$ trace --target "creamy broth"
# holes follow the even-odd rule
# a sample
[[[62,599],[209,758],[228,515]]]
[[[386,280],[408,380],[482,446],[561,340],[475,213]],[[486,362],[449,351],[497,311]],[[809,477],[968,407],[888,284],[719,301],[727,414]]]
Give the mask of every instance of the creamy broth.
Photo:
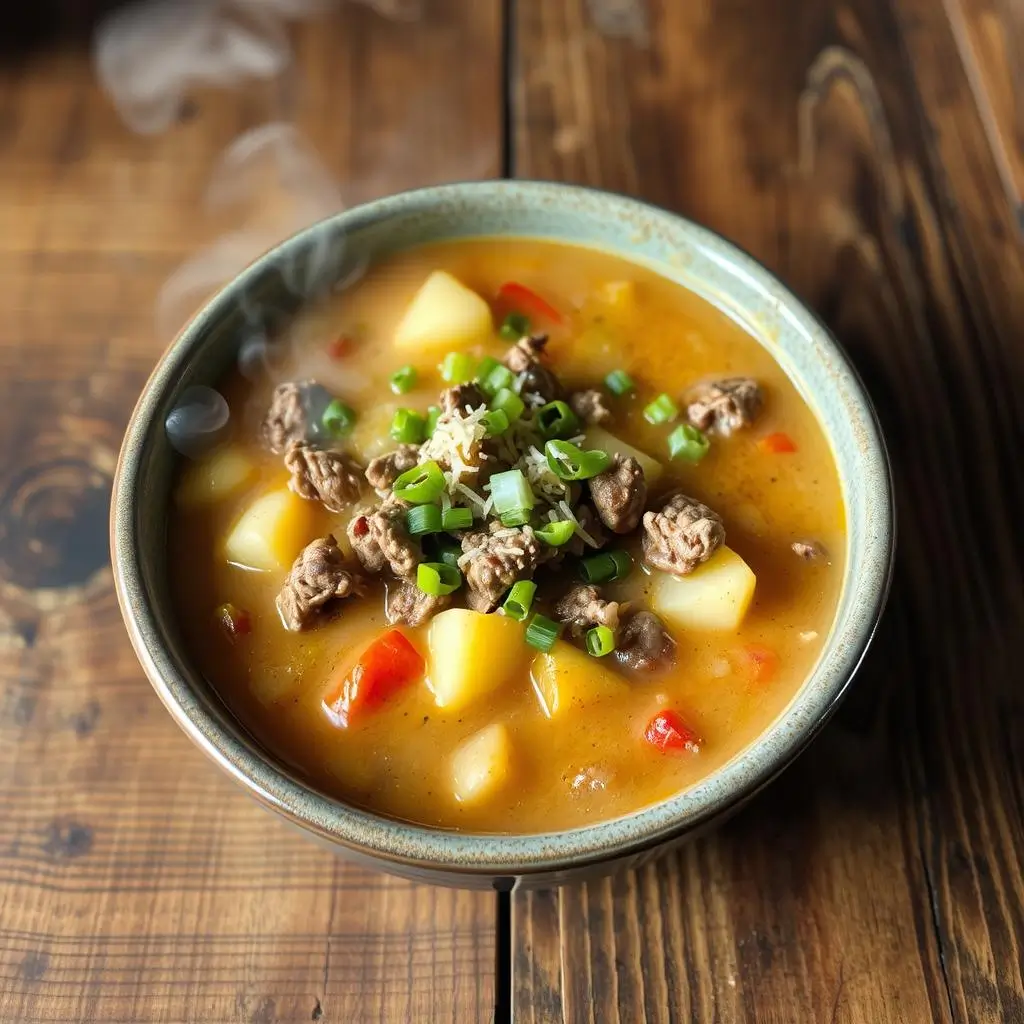
[[[231,443],[258,467],[244,484],[219,501],[176,501],[169,523],[169,561],[181,626],[196,663],[235,715],[270,752],[318,789],[373,811],[432,826],[481,832],[523,832],[567,828],[625,814],[686,789],[718,768],[763,732],[799,689],[822,649],[836,610],[845,550],[844,509],[833,457],[817,420],[769,353],[709,303],[644,269],[602,253],[531,240],[481,240],[423,247],[383,261],[347,292],[302,315],[280,341],[282,357],[255,383],[236,374],[222,384],[232,412]],[[364,460],[395,447],[387,431],[397,408],[427,409],[444,386],[436,368],[444,348],[416,358],[393,347],[395,329],[425,277],[439,267],[488,300],[510,279],[532,288],[563,312],[566,323],[545,328],[551,337],[544,359],[567,387],[601,387],[607,372],[622,368],[637,382],[635,394],[608,399],[615,418],[607,429],[661,462],[665,475],[649,489],[648,508],[677,488],[707,504],[724,519],[726,542],[757,575],[754,601],[737,631],[714,632],[668,627],[676,644],[673,665],[647,673],[621,673],[610,657],[595,660],[595,670],[620,675],[622,688],[550,719],[543,713],[527,667],[508,683],[453,712],[438,707],[425,680],[408,686],[344,729],[323,710],[324,695],[387,626],[382,580],[370,581],[365,597],[345,599],[315,630],[287,632],[274,605],[288,567],[260,573],[229,564],[224,538],[252,499],[288,480],[280,457],[261,448],[258,423],[278,382],[312,378],[356,409],[359,421],[340,445]],[[650,425],[641,411],[661,391],[673,397],[685,414],[683,397],[697,380],[753,376],[764,390],[764,409],[752,426],[713,440],[707,456],[696,465],[670,459],[665,437],[675,424]],[[493,722],[505,725],[509,753],[506,779],[478,800],[459,800],[452,792],[452,752]],[[678,710],[700,735],[699,751],[661,751],[643,739],[651,716],[667,706]],[[638,531],[618,543],[634,555],[635,567],[627,577],[604,587],[606,598],[648,606],[655,574],[643,570]],[[331,532],[344,549],[351,511],[333,513],[312,501],[300,545]],[[558,574],[538,571],[538,599],[563,592],[576,577],[576,562],[569,558]],[[247,612],[252,631],[233,640],[226,634],[215,610],[226,601]],[[416,388],[398,397],[389,389],[389,375],[409,362],[419,371]],[[828,556],[809,560],[797,556],[790,545],[805,540],[820,542]],[[474,359],[508,350],[496,334],[471,349]],[[426,657],[428,625],[399,628]],[[783,431],[796,451],[767,451],[763,439]],[[609,283],[630,282],[628,302]]]

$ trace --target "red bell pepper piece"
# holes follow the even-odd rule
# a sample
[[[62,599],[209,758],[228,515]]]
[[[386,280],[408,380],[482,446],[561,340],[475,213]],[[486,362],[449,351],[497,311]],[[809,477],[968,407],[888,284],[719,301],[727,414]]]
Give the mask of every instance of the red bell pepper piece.
[[[341,359],[350,354],[353,346],[353,339],[347,335],[340,335],[331,342],[328,346],[328,354],[333,359]]]
[[[755,683],[768,683],[775,674],[779,665],[779,657],[776,651],[766,646],[758,644],[747,644],[742,649],[742,657],[745,674]]]
[[[341,726],[347,727],[353,718],[379,706],[401,689],[423,675],[425,667],[423,659],[403,633],[396,628],[384,633],[370,644],[353,667],[324,698],[323,705],[329,716]]]
[[[777,432],[766,436],[758,442],[760,448],[764,451],[771,454],[792,453],[797,451],[797,447],[795,443],[789,435],[783,432]]]
[[[509,312],[514,311],[524,314],[531,320],[545,320],[561,325],[564,321],[563,315],[553,306],[532,290],[516,282],[509,282],[501,286],[497,296],[499,304]]]
[[[663,753],[676,752],[698,753],[703,742],[698,733],[673,709],[664,709],[653,716],[645,729],[644,737],[647,742]]]

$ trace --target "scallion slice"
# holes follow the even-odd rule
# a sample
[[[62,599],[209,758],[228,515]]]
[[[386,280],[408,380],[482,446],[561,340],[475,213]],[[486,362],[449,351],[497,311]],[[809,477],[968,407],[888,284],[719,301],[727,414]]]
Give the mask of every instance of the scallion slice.
[[[516,527],[526,525],[531,520],[532,510],[527,508],[516,508],[500,515],[500,520],[503,526],[508,527]]]
[[[516,312],[510,312],[505,318],[499,331],[500,336],[507,340],[516,341],[525,336],[528,335],[530,326],[529,319],[523,314]]]
[[[437,463],[432,460],[412,468],[399,476],[393,486],[393,492],[396,497],[414,504],[423,504],[435,501],[446,487],[444,477]]]
[[[490,481],[491,495],[495,512],[500,516],[525,509],[528,513],[534,506],[536,500],[528,481],[522,471],[517,468],[492,475]]]
[[[481,417],[481,422],[485,428],[488,436],[499,436],[508,431],[510,424],[509,418],[503,410],[490,410]]]
[[[710,450],[710,441],[700,430],[689,424],[680,424],[669,435],[667,440],[671,458],[684,460],[693,463],[699,463]]]
[[[644,408],[643,413],[645,419],[650,423],[656,425],[670,422],[676,419],[679,413],[678,408],[668,394],[662,393]]]
[[[401,408],[395,411],[390,430],[391,437],[399,443],[420,444],[426,439],[426,422],[424,417],[413,410],[405,408]]]
[[[440,407],[433,405],[428,407],[426,416],[425,427],[425,433],[428,438],[432,436],[436,428],[438,420],[441,414]]]
[[[537,586],[534,582],[525,580],[515,583],[509,592],[502,606],[503,614],[517,621],[524,621],[529,613],[536,592]]]
[[[332,437],[340,437],[350,432],[356,421],[356,413],[350,406],[338,399],[334,399],[327,406],[322,414],[321,421],[323,427]]]
[[[585,583],[597,583],[610,582],[625,577],[631,571],[633,564],[632,559],[626,551],[616,549],[611,551],[602,552],[582,560],[580,564],[580,574]]]
[[[425,562],[419,564],[417,568],[417,587],[423,592],[431,596],[445,596],[451,594],[462,585],[462,576],[458,569],[442,562],[431,563]]]
[[[608,626],[598,625],[588,631],[585,640],[588,653],[595,657],[603,657],[615,650],[616,645],[613,631]]]
[[[407,365],[402,367],[393,373],[390,378],[390,386],[392,391],[396,394],[404,394],[411,390],[416,385],[417,377],[417,371],[412,365]]]
[[[527,644],[542,652],[548,652],[561,634],[562,625],[539,613],[535,613],[528,624],[525,636]]]
[[[608,453],[600,450],[585,451],[566,441],[552,440],[545,444],[545,453],[549,467],[560,479],[569,481],[589,479],[598,475],[608,468],[612,460]]]
[[[442,528],[446,531],[454,531],[463,530],[472,526],[473,520],[473,514],[471,509],[464,507],[451,507],[443,511],[442,516]]]
[[[453,384],[465,383],[472,379],[473,375],[472,359],[464,353],[458,352],[449,352],[438,367],[442,378],[446,383]]]
[[[480,377],[478,386],[488,395],[493,396],[503,389],[511,389],[515,381],[515,374],[503,364],[498,363],[490,368],[486,374]]]
[[[571,437],[578,433],[580,425],[578,417],[564,401],[556,400],[541,407],[537,410],[534,420],[544,438],[566,438]]]
[[[428,534],[442,532],[442,512],[438,506],[431,504],[414,505],[406,514],[406,523],[409,534],[413,536],[420,536]]]
[[[457,543],[447,540],[438,540],[434,548],[437,560],[447,565],[458,568],[458,561],[462,554],[461,546]]]
[[[495,411],[503,411],[507,417],[510,423],[520,418],[525,408],[525,404],[519,395],[509,388],[501,388],[494,395],[490,403],[490,408]]]
[[[540,528],[535,530],[536,536],[545,544],[555,547],[562,546],[571,540],[575,532],[575,524],[567,520],[551,522]]]
[[[607,387],[614,395],[619,396],[627,394],[635,389],[635,383],[628,373],[620,369],[616,369],[608,374],[605,379],[605,383]]]

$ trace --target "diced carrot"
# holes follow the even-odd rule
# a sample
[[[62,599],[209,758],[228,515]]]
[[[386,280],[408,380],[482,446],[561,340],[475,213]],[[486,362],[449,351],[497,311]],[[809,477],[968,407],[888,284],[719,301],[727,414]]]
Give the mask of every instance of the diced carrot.
[[[797,451],[797,447],[795,443],[789,435],[783,432],[775,432],[764,437],[758,442],[759,446],[763,451],[771,454],[792,453]]]
[[[379,706],[401,689],[424,674],[425,667],[423,659],[403,633],[397,629],[390,629],[372,642],[363,653],[355,665],[324,697],[323,706],[328,715],[339,725],[347,727],[354,716],[361,715]]]
[[[699,735],[682,717],[678,712],[672,709],[664,709],[653,716],[645,729],[644,737],[647,742],[663,753],[673,752],[698,753],[703,742]]]
[[[345,357],[350,354],[353,346],[353,339],[347,335],[340,335],[331,342],[328,347],[328,354],[333,359],[340,359]]]
[[[758,644],[747,644],[741,650],[741,660],[744,673],[751,681],[762,684],[767,683],[773,678],[778,669],[780,660],[777,652],[766,646]]]
[[[499,289],[497,299],[504,312],[520,312],[532,320],[545,320],[557,324],[564,323],[564,317],[557,309],[532,290],[516,282],[508,282]]]
[[[251,617],[248,612],[229,602],[225,602],[216,609],[216,617],[225,634],[233,642],[250,633],[252,628]]]

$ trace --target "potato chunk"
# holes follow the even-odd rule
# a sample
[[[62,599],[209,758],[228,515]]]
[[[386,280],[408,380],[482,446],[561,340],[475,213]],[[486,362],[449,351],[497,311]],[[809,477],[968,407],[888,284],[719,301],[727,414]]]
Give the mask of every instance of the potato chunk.
[[[183,506],[196,506],[210,504],[231,496],[254,478],[257,470],[255,462],[238,447],[228,446],[219,449],[202,459],[187,466],[184,471],[176,493],[176,501]]]
[[[494,723],[481,730],[455,750],[451,763],[453,794],[459,802],[472,802],[488,796],[502,785],[509,776],[511,757],[511,746],[507,729],[502,723]]]
[[[565,714],[570,708],[583,706],[604,697],[624,693],[627,684],[597,659],[560,640],[552,648],[550,652],[536,655],[531,665],[531,679],[543,713],[553,719]]]
[[[225,542],[225,552],[228,560],[244,568],[270,571],[289,567],[305,544],[310,540],[313,526],[313,503],[307,502],[283,487],[265,493],[255,499],[237,520]]]
[[[428,678],[437,706],[455,710],[496,689],[521,672],[530,654],[530,649],[525,643],[523,625],[503,615],[478,613],[467,609],[453,608],[436,615],[431,622],[428,637],[429,658]]]
[[[602,428],[591,426],[584,433],[584,448],[603,450],[613,455],[617,453],[625,457],[633,457],[640,465],[643,470],[645,479],[648,484],[653,484],[659,479],[663,472],[662,464],[643,452],[630,445]]]
[[[433,349],[441,346],[458,349],[468,347],[489,337],[493,330],[490,306],[480,297],[445,271],[434,271],[427,279],[413,299],[395,332],[394,341],[396,347],[406,350],[418,350]]]
[[[734,631],[739,628],[753,598],[756,581],[755,574],[741,557],[727,546],[722,546],[708,561],[687,576],[679,577],[664,573],[654,573],[652,604],[654,611],[673,625],[683,628],[722,631]]]

